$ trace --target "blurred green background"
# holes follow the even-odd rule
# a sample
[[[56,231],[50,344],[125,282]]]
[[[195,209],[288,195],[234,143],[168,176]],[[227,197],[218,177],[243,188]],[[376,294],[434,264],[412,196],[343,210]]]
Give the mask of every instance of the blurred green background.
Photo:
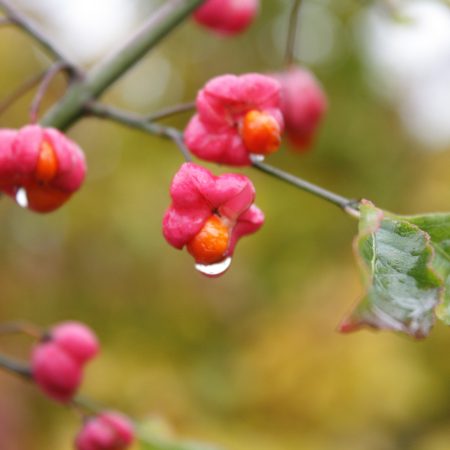
[[[438,323],[428,340],[418,342],[390,333],[359,332],[351,335],[338,335],[336,325],[363,293],[351,247],[357,223],[329,204],[262,174],[245,169],[257,187],[257,203],[267,215],[263,230],[239,243],[231,269],[222,278],[210,280],[195,272],[191,257],[168,246],[161,234],[161,219],[169,203],[168,186],[183,159],[173,144],[106,122],[85,118],[68,132],[86,152],[90,173],[82,190],[57,213],[41,216],[21,209],[5,198],[0,201],[0,320],[26,319],[45,327],[68,318],[83,321],[95,329],[102,343],[102,355],[88,367],[82,392],[111,407],[118,408],[138,418],[163,417],[179,436],[216,443],[230,450],[442,450],[450,448],[450,358],[450,331]],[[362,6],[356,1],[341,0],[332,2],[310,2],[323,7],[336,25],[328,55],[312,66],[327,92],[330,107],[312,152],[300,155],[285,147],[269,162],[348,197],[367,197],[381,207],[403,214],[449,209],[450,152],[427,152],[406,135],[394,110],[371,92],[353,26]],[[282,67],[282,50],[276,42],[285,38],[290,1],[263,1],[261,14],[248,32],[233,39],[218,38],[188,20],[106,94],[105,102],[148,113],[181,101],[190,101],[208,78],[223,73],[272,72]],[[0,373],[0,449],[5,450],[70,449],[80,421],[71,411],[48,400],[32,386],[8,374]],[[21,82],[48,65],[42,54],[20,31],[0,29],[0,99],[8,96]],[[0,117],[1,127],[19,127],[26,123],[32,94],[25,96]],[[1,336],[0,351],[26,359],[30,350],[29,338]],[[54,82],[45,101],[46,108],[65,91],[62,78]],[[301,24],[314,30],[319,12],[308,16],[306,8]],[[142,18],[151,7],[144,1],[133,3]],[[189,114],[166,122],[183,128]],[[300,48],[309,48],[306,30]],[[45,17],[35,16],[46,27]],[[217,173],[225,171],[208,164]]]

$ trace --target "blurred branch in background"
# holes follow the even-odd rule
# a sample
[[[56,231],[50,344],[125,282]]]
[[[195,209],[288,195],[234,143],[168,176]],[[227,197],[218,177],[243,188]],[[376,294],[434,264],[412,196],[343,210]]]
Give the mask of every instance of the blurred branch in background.
[[[19,99],[29,91],[39,84],[44,77],[45,77],[47,73],[47,69],[37,74],[32,76],[26,80],[18,87],[13,91],[5,98],[0,102],[0,115],[2,114]]]
[[[298,27],[299,11],[303,0],[295,0],[292,7],[289,21],[287,38],[285,59],[285,63],[287,66],[291,65],[294,61],[296,38],[298,31]]]
[[[0,0],[0,7],[6,15],[5,19],[11,23],[16,25],[28,34],[32,39],[40,44],[50,56],[59,61],[63,62],[65,67],[74,75],[81,76],[81,72],[79,68],[76,67],[59,47],[51,40],[28,18],[15,8],[9,0]]]
[[[126,72],[165,36],[176,27],[197,7],[201,4],[203,0],[171,0],[163,4],[123,45],[99,62],[86,77],[86,79],[75,82],[63,98],[42,120],[42,124],[46,126],[52,126],[63,130],[69,127],[80,117],[86,104],[99,96],[122,75]]]

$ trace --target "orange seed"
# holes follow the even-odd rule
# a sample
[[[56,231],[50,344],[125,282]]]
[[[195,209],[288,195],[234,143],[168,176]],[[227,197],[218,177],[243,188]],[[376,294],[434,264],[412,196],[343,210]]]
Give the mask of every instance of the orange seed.
[[[196,262],[202,264],[213,264],[219,262],[224,259],[224,256],[228,248],[229,240],[229,229],[218,216],[212,215],[205,223],[202,229],[188,242],[187,247],[188,252],[194,257]]]
[[[37,163],[35,171],[35,176],[37,181],[42,183],[46,183],[51,181],[55,176],[57,172],[58,168],[58,162],[56,153],[54,149],[50,143],[44,140],[41,145]]]
[[[273,116],[267,113],[256,110],[250,110],[244,117],[241,132],[245,147],[252,153],[266,155],[275,152],[279,148],[281,140],[280,131],[280,126]]]

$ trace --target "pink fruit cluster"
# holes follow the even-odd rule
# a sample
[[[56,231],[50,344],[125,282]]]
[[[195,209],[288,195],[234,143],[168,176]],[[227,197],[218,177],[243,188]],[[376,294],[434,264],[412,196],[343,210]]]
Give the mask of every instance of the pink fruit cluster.
[[[19,130],[7,129],[0,129],[0,191],[16,199],[18,191],[22,188],[26,195],[26,206],[33,211],[42,212],[47,212],[55,210],[68,200],[73,193],[80,187],[84,179],[86,171],[86,165],[84,155],[79,147],[58,130],[51,128],[45,128],[38,125],[28,125]]]
[[[51,329],[45,337],[33,349],[31,360],[31,369],[33,379],[43,392],[53,399],[65,403],[69,402],[75,394],[82,381],[84,365],[98,353],[99,345],[96,336],[87,326],[77,322],[64,322]]]
[[[288,136],[293,145],[303,150],[310,145],[327,105],[326,99],[317,80],[306,69],[291,67],[287,71],[268,76],[252,73],[239,76],[225,75],[213,78],[197,93],[196,104],[197,112],[188,123],[184,135],[185,144],[192,153],[201,159],[234,166],[252,165],[255,157],[263,157],[278,149],[281,133],[285,124]],[[177,249],[187,248],[197,264],[210,265],[220,263],[232,256],[239,237],[255,232],[262,226],[264,219],[262,212],[253,205],[255,193],[250,180],[242,175],[228,174],[216,177],[207,170],[195,164],[188,163],[183,165],[173,179],[170,192],[173,201],[163,218],[163,233],[167,241]],[[212,3],[207,2],[209,8]]]
[[[211,79],[199,92],[196,101],[197,112],[190,121],[185,131],[185,143],[193,154],[204,160],[235,166],[251,165],[250,154],[264,154],[269,153],[275,149],[262,149],[249,148],[248,142],[253,140],[254,130],[249,131],[253,134],[248,136],[243,127],[245,119],[256,112],[262,114],[271,121],[270,125],[272,129],[280,134],[283,128],[283,119],[280,107],[280,85],[277,81],[270,77],[258,74],[246,74],[241,76],[225,75]],[[266,128],[264,125],[262,129],[256,130],[256,134],[265,135]],[[268,134],[268,141],[270,146],[272,134]]]
[[[244,31],[251,23],[257,14],[259,9],[259,0],[206,0],[203,5],[196,10],[194,14],[194,18],[197,23],[222,35],[233,35]]]
[[[108,411],[88,419],[80,432],[76,438],[75,444],[77,450],[124,450],[130,446],[134,439],[134,427],[131,421],[125,416],[116,412]]]
[[[215,176],[205,168],[192,163],[184,163],[173,179],[170,192],[172,198],[172,202],[163,219],[163,233],[167,241],[177,249],[181,249],[185,246],[189,246],[210,219],[213,218],[221,224],[220,230],[221,236],[217,236],[217,232],[213,230],[213,236],[203,234],[201,242],[192,247],[191,253],[197,263],[205,264],[219,262],[231,256],[238,241],[242,236],[253,233],[261,227],[264,221],[264,214],[253,204],[255,196],[255,190],[250,180],[246,176],[235,174],[226,174],[219,176]],[[221,244],[224,238],[226,245],[220,247],[221,251],[214,253],[217,249],[217,243]],[[210,260],[206,259],[211,256]]]

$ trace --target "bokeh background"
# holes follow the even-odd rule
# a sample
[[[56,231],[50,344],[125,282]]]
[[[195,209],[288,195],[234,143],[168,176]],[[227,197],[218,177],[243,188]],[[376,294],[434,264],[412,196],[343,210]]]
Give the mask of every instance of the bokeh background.
[[[268,218],[261,232],[240,242],[231,269],[222,278],[210,280],[195,272],[191,257],[168,246],[161,235],[161,218],[169,202],[168,184],[183,160],[173,144],[106,122],[84,118],[68,132],[86,151],[90,176],[82,190],[56,214],[40,216],[21,209],[6,198],[0,201],[0,320],[26,319],[44,327],[66,319],[82,320],[95,329],[102,343],[102,355],[88,367],[82,393],[141,419],[154,418],[165,421],[181,437],[216,443],[228,450],[444,450],[450,448],[450,330],[438,323],[429,338],[419,342],[394,334],[364,331],[342,336],[335,331],[340,320],[363,293],[351,248],[356,222],[328,204],[279,181],[247,169],[257,188],[257,202]],[[311,152],[299,155],[286,146],[269,162],[349,197],[366,197],[388,210],[406,214],[449,209],[450,144],[450,15],[448,7],[433,1],[406,1],[406,9],[392,10],[392,2],[378,4],[345,0],[304,0],[296,58],[316,72],[328,95],[330,108]],[[144,113],[194,98],[197,91],[210,77],[224,73],[271,72],[282,69],[290,0],[262,0],[261,14],[247,33],[231,39],[220,38],[187,21],[106,93],[105,102]],[[162,1],[100,0],[17,0],[13,3],[32,17],[80,64],[87,68],[120,43]],[[0,373],[0,449],[5,450],[70,449],[80,422],[77,415],[47,399],[32,386],[9,374]],[[24,34],[9,28],[0,29],[0,98],[5,98],[26,79],[48,66],[49,60]],[[1,127],[20,127],[28,121],[29,94],[0,116]],[[27,337],[0,337],[0,351],[26,359],[32,344]],[[63,78],[55,80],[45,100],[45,109],[65,91]],[[186,114],[166,122],[182,129],[190,115]]]

